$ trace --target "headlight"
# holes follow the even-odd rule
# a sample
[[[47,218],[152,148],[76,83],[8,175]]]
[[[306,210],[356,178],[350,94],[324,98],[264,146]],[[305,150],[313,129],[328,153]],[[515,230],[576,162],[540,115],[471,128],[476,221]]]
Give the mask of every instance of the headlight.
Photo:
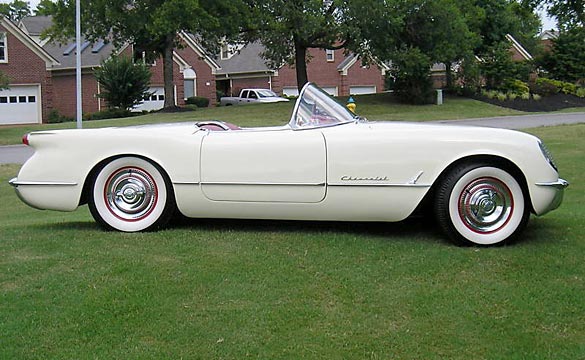
[[[545,158],[554,169],[558,172],[558,168],[550,151],[544,144],[542,141],[539,141],[539,146],[543,155]]]

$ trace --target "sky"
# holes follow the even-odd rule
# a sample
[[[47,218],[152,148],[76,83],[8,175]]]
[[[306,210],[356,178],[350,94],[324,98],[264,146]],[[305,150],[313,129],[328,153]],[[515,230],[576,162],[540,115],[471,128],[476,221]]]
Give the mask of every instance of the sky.
[[[549,18],[545,11],[539,11],[539,14],[543,23],[543,31],[552,29],[556,28],[556,21],[553,19]],[[29,1],[28,1],[32,9],[36,8],[40,0],[31,0]],[[13,0],[0,0],[0,3],[9,3]]]

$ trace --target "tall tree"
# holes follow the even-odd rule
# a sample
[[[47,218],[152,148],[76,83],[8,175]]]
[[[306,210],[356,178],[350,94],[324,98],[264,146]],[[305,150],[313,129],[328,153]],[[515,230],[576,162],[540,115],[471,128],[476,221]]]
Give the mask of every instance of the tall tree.
[[[118,45],[130,42],[142,51],[154,53],[162,57],[165,93],[165,108],[175,107],[175,100],[173,84],[173,49],[179,45],[177,35],[182,31],[196,33],[209,48],[214,48],[221,37],[233,34],[239,30],[241,22],[247,19],[246,12],[247,8],[238,0],[81,0],[82,20],[82,29],[87,39],[94,41],[100,39],[110,39]],[[50,38],[59,39],[72,37],[75,27],[74,16],[75,0],[58,0],[54,17],[54,25],[47,34]]]
[[[563,81],[572,82],[585,81],[585,27],[574,27],[569,29],[561,31],[558,37],[553,40],[554,45],[551,52],[545,54],[541,60],[542,65],[548,72],[550,77]]]
[[[471,31],[475,33],[481,37],[482,41],[476,49],[476,52],[483,53],[497,45],[498,43],[507,42],[505,38],[506,34],[511,34],[530,51],[534,51],[538,43],[537,36],[540,30],[541,24],[540,20],[536,12],[536,6],[531,0],[458,0],[460,10],[464,12]]]
[[[392,30],[395,20],[387,10],[391,1],[368,0],[354,1],[326,0],[247,0],[248,5],[255,11],[255,16],[258,20],[257,25],[247,30],[247,39],[259,39],[266,48],[264,56],[271,64],[277,67],[287,64],[294,65],[296,69],[297,83],[299,90],[308,80],[306,63],[310,60],[308,56],[308,50],[314,48],[334,50],[343,48],[364,55],[368,53],[372,45],[377,39],[367,37],[368,29],[375,28],[385,36],[392,39],[395,32]]]
[[[51,0],[41,0],[37,6],[35,11],[35,15],[38,16],[48,16],[53,15],[57,12],[57,7],[56,3]]]
[[[546,6],[548,6],[548,13],[556,18],[560,27],[566,29],[576,27],[585,27],[585,0],[539,0]]]
[[[453,86],[451,65],[469,56],[480,42],[480,37],[470,31],[466,21],[456,2],[452,0],[436,0],[432,1],[418,0],[411,0],[404,3],[407,7],[403,10],[404,16],[404,24],[399,37],[399,45],[403,48],[414,47],[427,56],[430,63],[429,67],[434,63],[443,63],[446,69],[447,81],[447,87]]]
[[[14,0],[10,3],[4,4],[0,4],[0,14],[5,16],[11,20],[16,23],[20,21],[23,18],[32,14],[30,8],[29,3],[21,0]]]

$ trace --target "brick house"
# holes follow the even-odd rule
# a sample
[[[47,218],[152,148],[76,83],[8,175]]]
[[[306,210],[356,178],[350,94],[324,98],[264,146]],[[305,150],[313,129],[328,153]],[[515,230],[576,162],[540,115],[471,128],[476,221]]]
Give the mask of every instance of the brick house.
[[[285,65],[277,69],[271,69],[265,62],[261,55],[265,48],[259,43],[255,42],[241,46],[223,46],[218,62],[221,67],[216,73],[216,81],[219,90],[227,95],[237,95],[242,88],[254,87],[271,89],[279,94],[298,95],[295,67]],[[346,96],[350,94],[361,94],[382,92],[384,88],[384,76],[389,69],[385,64],[364,66],[355,54],[345,55],[342,49],[336,50],[309,49],[308,53],[311,60],[307,65],[307,74],[310,81],[315,83],[331,94],[337,96]]]
[[[35,16],[26,18],[17,26],[4,17],[0,18],[0,70],[10,78],[9,90],[0,91],[0,124],[39,123],[48,121],[49,114],[55,111],[61,116],[76,117],[76,93],[75,64],[76,44],[72,42],[64,44],[49,43],[40,39],[41,32],[53,23],[50,17]],[[177,105],[184,105],[185,99],[191,96],[202,96],[210,99],[210,104],[215,105],[215,73],[220,66],[203,50],[192,35],[182,33],[178,35],[181,46],[173,52],[174,76],[173,80]],[[94,69],[111,56],[131,56],[138,60],[143,54],[129,44],[117,50],[111,43],[82,41],[81,49],[82,67],[82,91],[83,113],[94,113],[105,109],[105,102],[97,97],[100,92],[99,85],[93,74]],[[162,108],[164,101],[164,89],[162,58],[149,61],[152,73],[151,84],[152,97],[144,101],[136,110],[153,110]]]
[[[59,65],[58,61],[29,36],[7,19],[0,15],[0,71],[7,75],[10,81],[8,90],[0,90],[0,124],[12,124],[39,123],[46,119],[46,115],[53,106],[53,89],[51,69]]]

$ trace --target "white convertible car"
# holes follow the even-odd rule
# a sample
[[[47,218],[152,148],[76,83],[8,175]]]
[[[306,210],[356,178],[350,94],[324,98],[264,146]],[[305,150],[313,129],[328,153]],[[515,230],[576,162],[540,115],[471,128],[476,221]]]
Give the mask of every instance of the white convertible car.
[[[517,236],[526,226],[530,213],[541,215],[559,207],[567,181],[560,179],[552,157],[538,138],[521,132],[487,128],[392,122],[369,122],[356,116],[313,84],[307,84],[301,92],[288,124],[280,127],[243,128],[221,121],[81,130],[40,131],[25,135],[23,142],[35,149],[34,155],[24,164],[16,178],[10,181],[23,201],[34,208],[69,211],[87,203],[95,220],[105,228],[128,232],[157,229],[165,225],[176,212],[195,218],[228,218],[392,222],[404,220],[419,207],[431,207],[442,229],[455,244],[493,245],[506,243]]]

